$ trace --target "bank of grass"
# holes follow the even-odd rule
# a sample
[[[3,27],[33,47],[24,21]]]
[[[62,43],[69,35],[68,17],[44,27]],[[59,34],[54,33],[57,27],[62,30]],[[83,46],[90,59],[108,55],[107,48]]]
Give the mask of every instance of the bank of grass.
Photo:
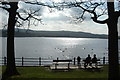
[[[103,70],[99,72],[93,71],[91,73],[91,71],[79,69],[75,70],[60,72],[53,71],[45,67],[17,67],[17,69],[21,75],[13,76],[10,78],[13,80],[40,80],[49,79],[47,80],[52,79],[66,79],[64,80],[69,79],[73,79],[71,78],[77,79],[81,79],[79,80],[85,79],[83,80],[88,79],[88,80],[92,79],[103,80],[107,80],[108,76],[108,66],[105,66],[101,69]]]
[[[0,75],[2,75],[2,66],[0,66]]]

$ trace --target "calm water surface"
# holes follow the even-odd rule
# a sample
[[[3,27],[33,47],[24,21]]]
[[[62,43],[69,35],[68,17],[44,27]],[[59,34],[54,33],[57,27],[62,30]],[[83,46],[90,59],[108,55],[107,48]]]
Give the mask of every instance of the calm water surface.
[[[67,59],[65,58],[70,58],[80,56],[83,58],[87,56],[89,53],[92,57],[93,54],[97,54],[97,57],[101,57],[105,56],[107,57],[108,53],[107,55],[108,45],[108,41],[107,39],[103,39],[87,38],[61,38],[45,37],[18,37],[20,38],[15,38],[15,52],[16,57],[41,57],[50,58],[54,58],[58,57],[63,59],[63,58]],[[0,53],[2,53],[2,56],[6,56],[6,38],[2,38],[0,42],[2,42],[2,45],[0,49],[2,49]],[[120,44],[120,39],[119,41],[119,46]],[[120,46],[119,49],[120,51]]]
[[[15,52],[16,57],[39,57],[50,58],[54,58],[58,57],[62,59],[66,59],[74,57],[81,56],[83,58],[87,56],[89,53],[92,57],[93,54],[97,54],[97,57],[101,57],[106,56],[107,58],[108,41],[107,39],[103,39],[87,38],[64,38],[42,37],[18,37],[20,38],[15,38]],[[6,56],[6,38],[2,38],[0,42],[2,42],[2,45],[0,49],[3,49],[1,50],[0,50],[2,54],[2,56]],[[120,39],[119,41],[119,46],[120,44]],[[120,51],[120,46],[119,49]]]

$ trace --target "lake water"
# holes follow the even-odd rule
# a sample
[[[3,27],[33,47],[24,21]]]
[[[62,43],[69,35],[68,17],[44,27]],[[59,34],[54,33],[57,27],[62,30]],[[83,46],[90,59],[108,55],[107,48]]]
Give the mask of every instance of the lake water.
[[[60,38],[52,37],[17,37],[19,38],[15,38],[15,56],[18,57],[37,57],[35,58],[39,57],[48,58],[56,59],[58,57],[62,59],[67,59],[79,56],[82,58],[85,58],[89,53],[92,57],[94,55],[92,54],[97,54],[97,58],[98,57],[102,58],[100,57],[106,56],[107,58],[108,41],[107,39],[103,39],[87,38],[62,38],[58,37]],[[2,44],[2,46],[0,46],[2,50],[0,50],[2,54],[2,56],[6,56],[6,38],[1,38],[0,44]],[[119,41],[119,46],[120,44],[120,39]],[[120,46],[119,49],[120,51]]]

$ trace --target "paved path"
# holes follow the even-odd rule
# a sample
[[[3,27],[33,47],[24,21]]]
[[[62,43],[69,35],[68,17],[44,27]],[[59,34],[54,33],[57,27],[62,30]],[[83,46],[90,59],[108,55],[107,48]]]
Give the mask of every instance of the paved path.
[[[70,65],[70,69],[85,69],[85,68],[82,64],[82,66],[73,65]],[[64,65],[59,65],[58,64],[57,69],[68,69],[68,66]],[[53,69],[51,70],[55,69],[55,67],[53,64],[51,67],[50,65],[50,69]],[[92,66],[87,66],[86,68],[95,68],[95,66],[91,67]],[[104,66],[97,66],[97,68],[102,68]]]

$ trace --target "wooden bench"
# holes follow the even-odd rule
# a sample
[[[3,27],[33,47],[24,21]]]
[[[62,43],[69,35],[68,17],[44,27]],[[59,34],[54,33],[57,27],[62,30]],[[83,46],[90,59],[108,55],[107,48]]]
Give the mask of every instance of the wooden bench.
[[[97,59],[97,63],[92,63],[92,60],[91,60],[89,64],[90,64],[89,66],[93,67],[93,65],[92,64],[97,64],[95,65],[96,69],[99,63],[100,65],[100,59]],[[86,60],[84,58],[83,62],[84,60],[84,67],[86,68],[88,65],[86,67],[85,63],[86,65]]]
[[[72,60],[53,60],[53,64],[55,64],[55,69],[57,69],[57,66],[60,64],[67,64],[67,68],[69,71],[70,67],[70,62],[71,64]]]

